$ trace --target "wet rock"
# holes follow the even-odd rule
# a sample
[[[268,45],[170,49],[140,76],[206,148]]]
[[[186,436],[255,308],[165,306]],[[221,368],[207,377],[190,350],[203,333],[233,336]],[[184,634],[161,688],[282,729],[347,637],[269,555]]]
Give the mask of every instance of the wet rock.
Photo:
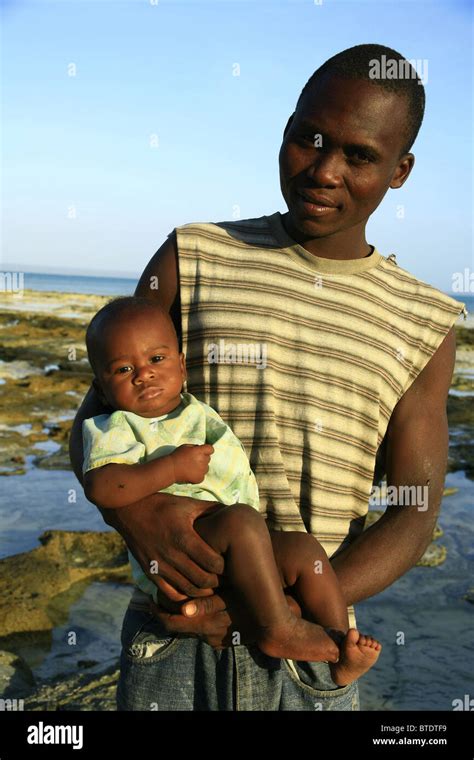
[[[417,566],[426,567],[435,567],[443,564],[447,556],[447,550],[445,546],[435,543],[431,543],[428,547],[423,555],[416,564]]]
[[[72,470],[68,451],[64,449],[60,449],[60,450],[50,455],[43,455],[34,459],[34,464],[42,469],[59,470]]]
[[[451,487],[449,488],[445,488],[443,494],[443,498],[456,494],[459,490],[459,488],[455,487]]]
[[[116,691],[119,674],[118,661],[100,673],[85,673],[75,674],[66,678],[60,677],[44,684],[32,694],[24,700],[24,709],[34,711],[112,711],[116,710]]]
[[[474,604],[474,586],[472,589],[471,587],[463,597],[466,601],[472,604]]]
[[[29,667],[20,656],[9,651],[0,650],[0,695],[2,698],[15,697],[19,695],[24,696],[31,693],[35,684],[35,680]]]
[[[128,583],[132,582],[126,547],[121,537],[115,531],[105,532],[75,532],[50,530],[42,534],[39,539],[42,545],[32,551],[11,556],[0,560],[0,641],[5,646],[20,635],[35,632],[49,632],[56,626],[66,621],[70,606],[83,592],[90,581],[106,581],[111,580]]]

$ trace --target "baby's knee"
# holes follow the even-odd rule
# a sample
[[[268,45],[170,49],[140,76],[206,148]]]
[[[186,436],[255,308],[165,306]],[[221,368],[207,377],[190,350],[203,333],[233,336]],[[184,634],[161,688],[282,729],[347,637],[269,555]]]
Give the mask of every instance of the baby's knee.
[[[220,514],[219,518],[221,523],[229,533],[230,535],[239,536],[247,532],[254,534],[266,529],[266,525],[264,517],[255,509],[249,505],[240,503],[236,503],[225,508]]]
[[[292,532],[289,534],[285,534],[285,536],[290,536],[291,551],[293,555],[300,558],[308,558],[312,560],[319,560],[323,562],[327,562],[328,558],[324,549],[318,540],[312,534],[303,532]]]

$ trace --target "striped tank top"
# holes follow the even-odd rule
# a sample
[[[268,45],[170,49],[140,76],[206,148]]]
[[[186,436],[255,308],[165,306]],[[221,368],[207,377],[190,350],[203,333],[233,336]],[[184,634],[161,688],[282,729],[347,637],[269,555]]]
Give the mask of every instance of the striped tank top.
[[[189,391],[217,411],[244,445],[259,486],[260,508],[270,529],[308,531],[317,537],[329,555],[362,532],[373,481],[377,452],[385,434],[394,407],[430,359],[464,309],[463,305],[399,267],[392,257],[385,258],[375,248],[370,256],[354,260],[333,260],[316,257],[287,236],[279,211],[269,216],[216,223],[191,223],[175,228],[177,242],[183,350],[186,356]]]

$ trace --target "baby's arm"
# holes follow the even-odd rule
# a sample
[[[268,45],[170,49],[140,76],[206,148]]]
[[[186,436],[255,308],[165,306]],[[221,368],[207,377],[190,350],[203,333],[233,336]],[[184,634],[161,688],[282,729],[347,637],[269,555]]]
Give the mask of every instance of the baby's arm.
[[[168,455],[157,458],[145,463],[127,464],[111,463],[86,471],[83,478],[85,494],[89,501],[98,504],[103,508],[117,508],[127,506],[176,483],[199,483],[203,480],[208,469],[210,457],[214,449],[210,444],[196,445],[184,444]]]

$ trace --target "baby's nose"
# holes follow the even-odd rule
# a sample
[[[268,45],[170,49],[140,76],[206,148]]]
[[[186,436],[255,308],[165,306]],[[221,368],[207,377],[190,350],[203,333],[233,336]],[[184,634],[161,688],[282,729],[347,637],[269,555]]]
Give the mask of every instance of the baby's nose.
[[[135,379],[143,381],[148,379],[154,377],[155,373],[155,368],[151,365],[143,365],[145,366],[135,368]]]

